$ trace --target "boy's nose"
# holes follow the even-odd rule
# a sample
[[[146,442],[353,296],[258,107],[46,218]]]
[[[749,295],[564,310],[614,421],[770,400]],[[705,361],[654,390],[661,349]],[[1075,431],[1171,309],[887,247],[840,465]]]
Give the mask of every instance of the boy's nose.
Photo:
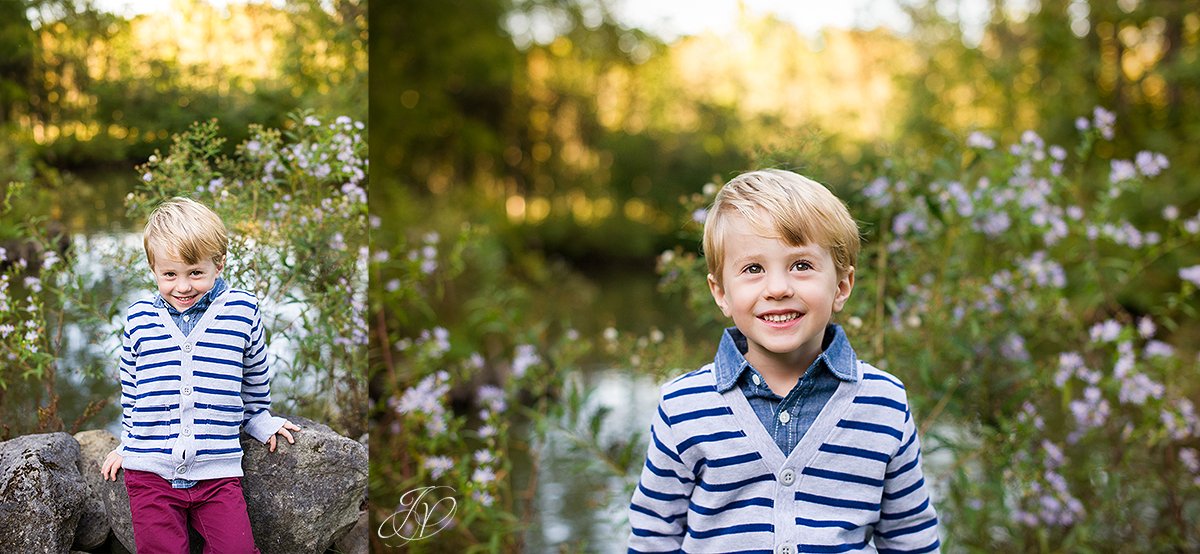
[[[772,274],[768,275],[764,292],[767,298],[774,299],[789,298],[792,294],[792,288],[791,283],[786,274],[776,272]]]

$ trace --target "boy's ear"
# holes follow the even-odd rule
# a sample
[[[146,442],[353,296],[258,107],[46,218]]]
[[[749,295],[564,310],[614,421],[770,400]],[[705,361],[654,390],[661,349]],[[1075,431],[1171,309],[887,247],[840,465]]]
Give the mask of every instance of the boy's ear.
[[[730,318],[730,313],[728,307],[728,303],[725,296],[725,292],[723,288],[716,280],[712,274],[707,274],[707,280],[710,290],[715,302],[725,316]]]
[[[843,308],[845,304],[852,292],[855,280],[855,268],[850,265],[845,275],[840,278],[837,285],[837,290],[834,298],[833,307],[833,312],[840,312]]]
[[[226,257],[222,256],[219,260],[215,262],[216,270],[217,275],[225,268]]]

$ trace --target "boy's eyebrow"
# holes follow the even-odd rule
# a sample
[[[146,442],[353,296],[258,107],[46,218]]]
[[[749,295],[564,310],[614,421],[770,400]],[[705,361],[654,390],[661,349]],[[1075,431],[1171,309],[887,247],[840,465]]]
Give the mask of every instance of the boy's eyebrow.
[[[799,246],[788,246],[789,250],[788,254],[792,256],[798,256],[819,257],[821,253],[820,250],[822,247],[812,244],[806,244]],[[750,253],[732,257],[729,262],[734,265],[758,259],[757,253]]]

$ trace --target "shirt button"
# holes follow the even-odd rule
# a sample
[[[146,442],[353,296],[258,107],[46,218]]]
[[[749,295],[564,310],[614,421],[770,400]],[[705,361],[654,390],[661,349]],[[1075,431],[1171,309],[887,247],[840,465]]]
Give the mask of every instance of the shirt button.
[[[755,375],[752,375],[752,379],[753,383],[757,386],[761,385],[761,379],[757,374],[753,374]]]
[[[184,396],[189,395],[192,393],[192,388],[189,386],[184,386],[181,392]]]
[[[190,352],[193,346],[189,343],[185,343],[182,347],[185,352]]]
[[[789,422],[791,418],[789,412],[784,411],[779,414],[779,419],[780,423],[785,424]]]
[[[783,485],[788,486],[792,485],[795,481],[795,474],[793,470],[789,468],[782,471],[780,475],[780,481]]]

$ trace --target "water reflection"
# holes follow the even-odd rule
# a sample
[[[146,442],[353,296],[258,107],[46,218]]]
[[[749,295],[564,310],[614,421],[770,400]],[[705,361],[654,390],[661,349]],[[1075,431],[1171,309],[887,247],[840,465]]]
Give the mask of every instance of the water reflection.
[[[622,478],[595,468],[596,461],[588,459],[572,446],[571,434],[553,428],[544,439],[532,447],[536,461],[536,476],[529,475],[534,466],[527,457],[514,456],[514,490],[523,491],[529,488],[532,477],[535,487],[532,511],[525,520],[530,524],[525,533],[526,552],[581,551],[607,553],[625,552],[625,540],[629,532],[627,511],[632,489],[629,484],[637,473]],[[633,431],[645,436],[656,407],[660,384],[645,376],[618,369],[601,369],[572,374],[569,379],[592,393],[585,404],[584,413],[590,414],[602,406],[609,409],[598,447],[606,450],[629,438]],[[644,446],[638,444],[639,458],[644,452]],[[532,433],[527,429],[518,432]]]

